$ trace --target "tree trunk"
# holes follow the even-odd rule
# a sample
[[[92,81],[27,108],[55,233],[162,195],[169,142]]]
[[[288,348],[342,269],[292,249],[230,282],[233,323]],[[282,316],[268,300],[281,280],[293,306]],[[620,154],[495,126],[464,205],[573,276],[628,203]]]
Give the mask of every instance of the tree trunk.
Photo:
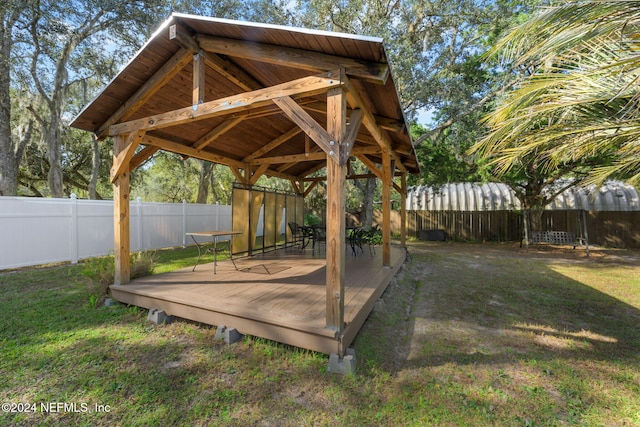
[[[202,160],[200,161],[199,182],[196,203],[201,204],[206,204],[207,202],[213,169],[213,163],[206,161]]]
[[[11,80],[11,69],[10,56],[13,43],[13,24],[17,19],[17,11],[11,16],[3,16],[3,26],[0,33],[0,143],[0,196],[13,196],[17,195],[18,183],[18,163],[15,155],[14,144],[11,129],[11,112],[12,110],[10,92]]]
[[[52,121],[48,130],[49,139],[48,140],[48,161],[49,165],[48,180],[48,185],[51,193],[51,197],[58,198],[64,197],[64,187],[62,167],[62,160],[60,138],[60,132],[57,123]]]
[[[7,108],[6,104],[10,104],[10,98],[1,93],[0,94],[0,129],[0,196],[16,196],[18,187],[18,163],[13,148],[14,144],[12,138],[9,118],[11,109]]]
[[[371,227],[373,219],[374,200],[374,195],[377,183],[377,178],[367,178],[363,190],[363,196],[362,209],[360,213],[360,222],[363,227]]]
[[[97,184],[99,175],[100,159],[100,153],[98,140],[94,137],[92,140],[92,171],[91,176],[88,187],[89,197],[90,199],[94,200],[98,199],[97,188]]]
[[[530,231],[547,231],[543,225],[542,217],[544,211],[541,209],[529,209],[529,217]]]

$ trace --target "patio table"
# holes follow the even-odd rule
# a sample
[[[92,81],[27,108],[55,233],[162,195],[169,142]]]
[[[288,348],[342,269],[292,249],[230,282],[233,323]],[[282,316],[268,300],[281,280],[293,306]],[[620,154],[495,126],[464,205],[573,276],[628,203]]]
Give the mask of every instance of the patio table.
[[[224,236],[229,236],[229,256],[236,270],[238,270],[234,260],[233,261],[231,246],[236,235],[244,233],[241,231],[215,230],[217,231],[188,232],[186,235],[191,237],[198,249],[198,258],[192,270],[194,272],[197,265],[198,265],[203,251],[208,251],[204,247],[203,243],[198,241],[196,237],[211,237],[213,242],[213,246],[210,250],[213,252],[214,274],[216,274],[217,258],[217,248],[218,238]]]

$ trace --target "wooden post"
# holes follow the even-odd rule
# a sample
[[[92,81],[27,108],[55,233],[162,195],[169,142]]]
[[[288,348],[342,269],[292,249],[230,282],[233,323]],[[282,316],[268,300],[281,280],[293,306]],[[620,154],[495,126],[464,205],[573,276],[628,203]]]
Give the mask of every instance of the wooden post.
[[[583,231],[584,241],[586,249],[586,254],[588,258],[590,255],[588,239],[588,232],[587,223],[586,212],[583,208],[581,211],[581,215],[583,227]]]
[[[382,213],[383,217],[382,226],[382,255],[383,267],[391,267],[391,260],[390,241],[391,237],[390,228],[390,220],[391,202],[390,195],[392,183],[391,158],[388,148],[383,148],[382,153]]]
[[[401,237],[401,247],[406,248],[407,221],[406,198],[407,200],[407,182],[406,175],[404,172],[401,176],[401,181],[400,204],[400,213],[401,231],[400,229]]]
[[[326,327],[341,333],[344,327],[345,247],[345,195],[346,167],[339,164],[341,145],[346,129],[346,98],[341,88],[330,89],[327,95],[327,130],[333,139],[330,143],[330,150],[327,156],[327,184],[326,243]]]
[[[529,213],[528,209],[524,209],[523,212],[523,219],[524,237],[526,246],[526,250],[528,254],[529,248],[529,220],[528,222]]]
[[[114,196],[114,258],[115,264],[114,285],[127,284],[130,280],[130,236],[129,175],[129,170],[127,167],[124,172],[115,177],[113,184]],[[114,163],[120,152],[126,148],[127,135],[119,135],[114,137]]]
[[[205,89],[205,53],[201,50],[193,56],[193,82],[192,101],[193,109],[196,110],[200,104],[204,103]]]

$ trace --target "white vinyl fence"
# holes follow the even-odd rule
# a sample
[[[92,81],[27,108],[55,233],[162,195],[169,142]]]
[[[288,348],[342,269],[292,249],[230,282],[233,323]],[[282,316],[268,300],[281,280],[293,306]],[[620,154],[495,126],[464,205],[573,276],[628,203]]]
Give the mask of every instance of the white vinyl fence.
[[[66,261],[76,263],[81,259],[113,253],[113,201],[79,200],[73,196],[69,199],[0,197],[0,270],[4,269]],[[130,243],[132,251],[148,250],[193,244],[184,234],[191,231],[228,230],[232,227],[232,206],[179,203],[175,204],[143,202],[139,199],[130,203]]]

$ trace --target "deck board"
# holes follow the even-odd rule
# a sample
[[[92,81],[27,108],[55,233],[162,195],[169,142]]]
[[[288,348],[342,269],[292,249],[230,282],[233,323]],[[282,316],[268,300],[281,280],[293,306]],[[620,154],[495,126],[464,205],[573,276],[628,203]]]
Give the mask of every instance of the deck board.
[[[137,279],[126,285],[111,287],[113,297],[119,301],[149,309],[158,308],[172,315],[216,326],[223,325],[236,328],[241,332],[321,352],[342,354],[351,343],[377,300],[400,268],[404,259],[404,249],[392,246],[392,267],[383,269],[381,251],[371,258],[368,251],[355,257],[349,252],[345,258],[345,319],[346,327],[341,336],[336,337],[335,331],[325,328],[326,316],[326,262],[323,254],[302,253],[297,250],[280,250],[235,260],[240,272],[228,261],[219,262],[214,276],[212,263],[201,264],[193,272],[191,267],[175,271]],[[262,266],[273,269],[273,274],[266,274]]]

